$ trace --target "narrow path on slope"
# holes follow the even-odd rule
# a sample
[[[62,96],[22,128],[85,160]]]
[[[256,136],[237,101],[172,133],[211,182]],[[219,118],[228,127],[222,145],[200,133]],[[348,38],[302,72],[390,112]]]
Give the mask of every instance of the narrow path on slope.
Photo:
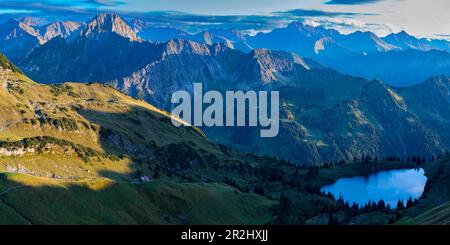
[[[0,127],[0,132],[20,122],[18,121],[14,121],[16,122],[12,122],[5,124],[7,125],[1,126]]]

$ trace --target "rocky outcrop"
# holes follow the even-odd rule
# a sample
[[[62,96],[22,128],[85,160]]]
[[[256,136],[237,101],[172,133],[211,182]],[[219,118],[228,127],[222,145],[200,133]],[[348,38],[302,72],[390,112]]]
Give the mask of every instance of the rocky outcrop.
[[[41,31],[42,38],[44,42],[47,42],[51,40],[56,37],[66,38],[70,38],[79,34],[80,29],[83,27],[83,23],[69,21],[65,22],[58,21],[43,27]]]
[[[0,156],[22,156],[28,153],[34,153],[35,151],[35,149],[33,148],[0,148]]]

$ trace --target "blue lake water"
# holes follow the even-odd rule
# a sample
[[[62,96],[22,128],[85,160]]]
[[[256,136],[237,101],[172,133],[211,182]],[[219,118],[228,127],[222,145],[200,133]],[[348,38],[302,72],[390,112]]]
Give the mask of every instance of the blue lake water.
[[[395,170],[383,171],[370,175],[339,179],[336,183],[322,187],[322,192],[331,193],[338,199],[341,195],[343,199],[351,204],[356,203],[360,206],[366,205],[369,201],[376,202],[383,200],[393,208],[395,208],[399,200],[403,200],[405,204],[409,197],[419,199],[423,193],[427,179],[423,169],[404,169],[402,170]]]

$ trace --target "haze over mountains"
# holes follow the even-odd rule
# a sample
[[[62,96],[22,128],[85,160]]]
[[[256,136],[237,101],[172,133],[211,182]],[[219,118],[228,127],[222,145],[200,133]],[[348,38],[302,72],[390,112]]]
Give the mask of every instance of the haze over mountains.
[[[0,224],[9,224],[216,224],[329,224],[330,211],[345,218],[337,220],[338,224],[389,224],[395,222],[402,224],[448,224],[449,190],[449,156],[427,163],[407,161],[371,160],[349,162],[323,168],[301,168],[288,162],[235,151],[212,142],[198,129],[190,126],[175,128],[170,121],[171,115],[139,100],[134,99],[106,85],[72,83],[44,85],[33,82],[0,53],[0,197]],[[415,201],[414,206],[394,211],[385,207],[351,208],[353,212],[343,212],[351,207],[319,192],[319,188],[346,176],[399,168],[424,167],[430,181],[420,202]],[[291,54],[254,49],[247,59],[257,61],[247,67],[251,69],[257,63],[268,65],[272,68],[296,73],[300,77],[326,71],[338,81],[346,77],[344,82],[335,83],[333,87],[344,86],[376,87],[381,90],[375,97],[384,93],[380,82],[370,82],[340,74],[316,65],[307,65],[308,61]],[[430,92],[410,103],[414,111],[427,111],[426,118],[442,118],[447,113],[449,84],[447,77],[435,77],[422,84],[399,91],[407,97],[425,88]],[[280,86],[277,73],[263,72],[264,78],[259,84]],[[180,54],[180,48],[194,42],[169,44],[167,52],[175,57]],[[304,96],[300,88],[286,87],[292,97]],[[324,84],[321,79],[302,86],[320,89]],[[207,49],[196,48],[195,54],[208,54]],[[436,93],[441,94],[430,100],[426,98]],[[222,48],[214,46],[216,56]],[[372,111],[382,107],[374,103]],[[286,80],[285,86],[293,85],[290,80]],[[256,77],[248,76],[249,81]],[[223,85],[221,80],[216,85]]]
[[[303,57],[313,58],[325,65],[347,74],[361,76],[370,79],[380,79],[391,85],[398,86],[406,86],[419,83],[433,75],[444,74],[450,74],[449,60],[450,42],[443,40],[433,40],[413,37],[404,31],[391,34],[385,37],[378,37],[375,33],[358,31],[346,35],[332,29],[327,29],[320,26],[315,27],[294,21],[285,28],[276,29],[268,33],[259,33],[254,36],[245,35],[235,30],[209,30],[194,35],[172,32],[171,39],[187,39],[208,44],[216,42],[222,42],[236,49],[247,52],[255,48],[263,48],[293,52]],[[167,37],[160,39],[153,37],[152,41],[168,41]],[[140,30],[143,34],[154,30],[145,28]],[[446,52],[428,52],[437,50]],[[414,49],[418,52],[409,52]]]
[[[418,83],[433,75],[450,74],[449,56],[450,42],[442,40],[436,40],[418,39],[403,32],[382,38],[370,32],[362,32],[358,31],[350,34],[344,35],[332,29],[326,29],[320,26],[314,27],[295,22],[284,28],[276,29],[271,32],[258,34],[247,41],[254,48],[267,48],[275,50],[283,50],[296,53],[302,56],[313,58],[325,65],[347,74],[361,76],[370,79],[380,79],[390,85],[397,86],[406,86]]]
[[[443,108],[449,97],[445,89],[449,83],[448,72],[450,67],[446,43],[414,38],[403,33],[385,38],[378,37],[372,33],[357,32],[349,35],[343,35],[333,30],[296,23],[272,32],[251,37],[235,31],[214,30],[193,35],[167,28],[158,43],[143,40],[154,28],[136,19],[130,25],[119,15],[99,15],[78,29],[78,34],[65,38],[61,35],[33,48],[18,64],[23,71],[33,79],[42,83],[81,82],[97,82],[108,83],[134,97],[143,99],[163,109],[171,110],[170,97],[173,92],[181,89],[191,91],[193,82],[202,82],[205,89],[232,90],[241,89],[268,90],[279,89],[283,103],[280,136],[270,139],[259,139],[254,128],[213,128],[204,130],[211,139],[243,150],[294,160],[302,164],[313,164],[358,159],[367,156],[379,157],[388,156],[406,157],[412,155],[430,156],[443,153],[450,143],[448,135],[443,128],[450,126],[443,109],[431,113],[420,108],[429,108],[431,101],[414,99],[424,95],[416,88],[397,89],[386,84],[403,85],[417,84],[429,79],[425,86],[432,88],[428,95],[436,98],[435,102]],[[370,78],[385,77],[389,82],[354,77],[342,74],[325,67],[329,64],[338,71]],[[272,51],[253,47],[261,47],[284,51]],[[168,41],[178,35],[183,38]],[[270,145],[279,145],[276,149]]]
[[[449,57],[450,47],[450,41],[419,38],[410,35],[404,31],[391,34],[385,37],[379,37],[373,33],[359,31],[345,35],[333,29],[327,29],[321,26],[311,26],[296,21],[283,28],[279,28],[267,33],[259,33],[252,36],[236,30],[212,29],[195,34],[191,34],[185,31],[166,26],[158,26],[141,20],[137,18],[126,20],[115,14],[107,15],[103,13],[87,23],[69,22],[58,22],[40,26],[30,18],[24,18],[20,22],[12,19],[0,25],[0,50],[15,62],[23,61],[32,49],[44,44],[55,37],[61,37],[70,41],[81,35],[88,36],[105,28],[135,41],[139,39],[154,42],[166,42],[173,39],[189,40],[210,45],[214,43],[225,43],[228,47],[245,52],[249,52],[255,48],[263,48],[293,52],[303,57],[313,58],[323,64],[346,74],[364,77],[368,79],[380,79],[392,86],[406,86],[419,83],[431,76],[450,73]],[[105,24],[112,26],[101,26]]]

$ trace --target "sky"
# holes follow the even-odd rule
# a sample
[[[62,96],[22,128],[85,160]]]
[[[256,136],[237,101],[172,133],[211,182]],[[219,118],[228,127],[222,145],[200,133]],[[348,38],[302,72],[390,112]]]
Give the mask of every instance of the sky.
[[[86,20],[96,14],[101,13],[115,12],[129,17],[138,16],[150,22],[195,30],[210,28],[233,28],[246,30],[250,32],[267,31],[277,27],[282,27],[295,20],[305,22],[312,25],[322,25],[326,27],[333,28],[345,33],[352,32],[356,30],[372,31],[382,36],[390,33],[404,30],[419,37],[450,38],[450,0],[444,0],[73,0],[69,1],[59,0],[42,0],[38,1],[20,0],[0,0],[0,21],[9,17],[32,16],[44,18],[49,20],[75,18]]]

